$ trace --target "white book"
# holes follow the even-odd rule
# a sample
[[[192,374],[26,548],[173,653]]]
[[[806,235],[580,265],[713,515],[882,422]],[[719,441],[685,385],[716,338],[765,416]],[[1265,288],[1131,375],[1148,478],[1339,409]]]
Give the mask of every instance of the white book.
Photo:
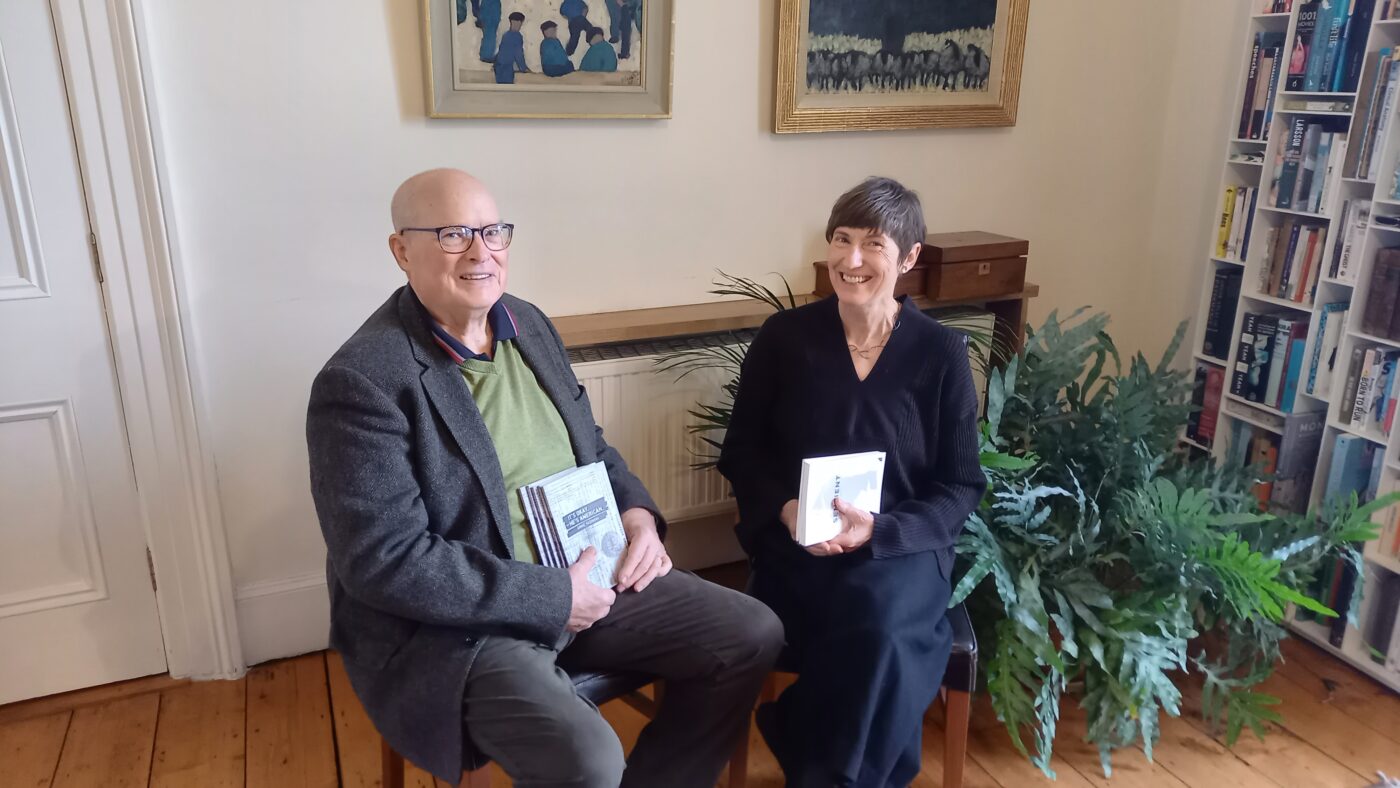
[[[590,546],[596,548],[597,560],[589,575],[590,581],[603,588],[613,588],[627,545],[627,540],[606,468],[601,461],[586,466],[571,468],[520,488],[519,493],[541,561],[546,566],[565,568],[576,562],[583,551]]]
[[[1348,309],[1326,313],[1324,334],[1321,339],[1321,348],[1315,393],[1317,397],[1325,400],[1330,398],[1333,384],[1336,359],[1348,313]]]
[[[875,451],[807,459],[803,460],[799,497],[799,507],[797,525],[797,541],[805,547],[832,539],[841,533],[841,520],[832,503],[837,497],[858,508],[873,513],[879,513],[886,454]]]

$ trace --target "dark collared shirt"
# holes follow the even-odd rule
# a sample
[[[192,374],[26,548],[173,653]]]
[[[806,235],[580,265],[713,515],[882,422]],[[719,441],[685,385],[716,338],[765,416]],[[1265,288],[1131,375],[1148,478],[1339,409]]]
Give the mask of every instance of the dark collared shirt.
[[[430,320],[430,327],[437,344],[458,364],[469,358],[489,362],[494,355],[495,347],[493,343],[492,353],[474,353],[435,321]],[[487,321],[496,342],[513,340],[519,335],[514,317],[502,301],[498,300],[488,312]]]

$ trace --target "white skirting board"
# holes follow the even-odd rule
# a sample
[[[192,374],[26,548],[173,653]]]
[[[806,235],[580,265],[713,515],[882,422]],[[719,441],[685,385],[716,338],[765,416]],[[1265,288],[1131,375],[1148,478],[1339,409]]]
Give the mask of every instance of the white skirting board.
[[[298,655],[327,648],[329,629],[329,602],[324,574],[318,572],[282,580],[252,583],[240,587],[236,595],[237,617],[245,661],[251,666],[266,661]],[[745,559],[732,531],[734,516],[731,512],[672,523],[667,540],[668,549],[677,567],[693,570]]]

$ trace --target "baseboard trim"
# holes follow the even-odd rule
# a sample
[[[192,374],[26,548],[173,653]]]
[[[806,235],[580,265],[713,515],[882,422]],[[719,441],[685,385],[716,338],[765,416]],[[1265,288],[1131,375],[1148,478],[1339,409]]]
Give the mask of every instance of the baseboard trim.
[[[248,665],[325,649],[328,645],[329,627],[329,603],[325,577],[322,572],[283,579],[252,583],[239,587],[235,593],[237,616],[244,658]]]

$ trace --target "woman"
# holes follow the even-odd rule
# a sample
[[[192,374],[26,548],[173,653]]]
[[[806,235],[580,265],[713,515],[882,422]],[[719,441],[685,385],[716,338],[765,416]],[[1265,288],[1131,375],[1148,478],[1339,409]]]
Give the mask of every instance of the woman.
[[[919,771],[922,717],[940,687],[952,642],[946,618],[954,542],[986,486],[978,461],[977,402],[964,339],[893,294],[897,278],[917,261],[925,228],[918,196],[892,179],[871,177],[836,201],[827,226],[828,268],[835,296],[772,316],[755,337],[744,363],[719,469],[732,483],[740,511],[739,537],[753,564],[752,592],[781,617],[800,677],[776,702],[758,708],[758,726],[793,786],[907,786]],[[872,515],[838,499],[832,502],[843,524],[839,536],[804,549],[794,540],[801,462],[806,458],[873,450],[887,452],[880,512]]]

